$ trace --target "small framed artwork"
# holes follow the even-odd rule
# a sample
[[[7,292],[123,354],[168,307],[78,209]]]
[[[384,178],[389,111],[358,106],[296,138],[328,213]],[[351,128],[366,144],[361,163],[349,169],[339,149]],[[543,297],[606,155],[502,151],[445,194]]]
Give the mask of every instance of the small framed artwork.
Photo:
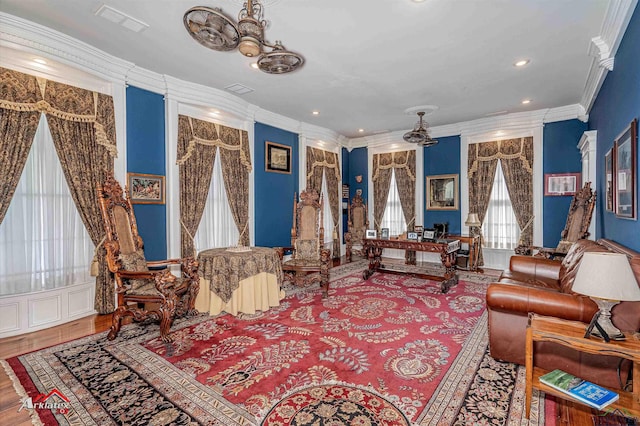
[[[434,240],[435,238],[435,230],[433,229],[425,229],[423,233],[423,239],[428,240]]]
[[[423,234],[423,226],[419,225],[415,225],[417,226],[414,226],[414,231],[417,233],[419,238],[421,238]]]
[[[370,239],[376,239],[377,235],[377,234],[376,230],[366,230],[365,234],[365,238]]]
[[[408,232],[407,235],[407,240],[413,241],[417,241],[418,235],[416,232]]]
[[[608,151],[605,155],[605,194],[606,200],[605,205],[606,211],[613,212],[614,204],[614,191],[613,168],[614,155],[615,147]]]
[[[160,175],[133,173],[127,173],[127,184],[129,191],[129,197],[132,204],[165,204],[165,177]]]
[[[630,124],[615,141],[614,145],[615,149],[614,170],[614,185],[615,193],[614,197],[615,207],[615,213],[617,217],[631,219],[636,219],[636,200],[637,183],[636,179],[637,169],[636,161],[637,131],[637,119],[634,119]]]
[[[348,199],[349,197],[349,185],[347,184],[343,184],[342,187],[342,198],[344,198]]]
[[[292,154],[292,150],[291,146],[284,145],[266,141],[265,152],[265,171],[272,172],[291,174]]]
[[[558,173],[556,174],[545,174],[545,185],[544,196],[561,196],[574,195],[581,186],[581,173]]]
[[[458,210],[458,174],[450,174],[446,175],[435,175],[426,177],[426,210]]]
[[[383,239],[389,239],[389,228],[382,228],[381,230],[381,234],[380,238]]]

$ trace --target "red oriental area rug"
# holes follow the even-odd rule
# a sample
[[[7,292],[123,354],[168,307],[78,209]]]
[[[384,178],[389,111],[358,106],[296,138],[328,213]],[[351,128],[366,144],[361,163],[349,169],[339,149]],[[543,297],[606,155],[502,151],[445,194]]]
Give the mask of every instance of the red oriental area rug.
[[[116,340],[107,342],[105,332],[7,360],[5,367],[22,396],[35,398],[54,389],[68,400],[63,411],[33,409],[33,418],[45,424],[103,424],[328,425],[520,424],[523,420],[524,370],[513,364],[496,362],[487,353],[485,283],[463,280],[444,295],[437,284],[416,277],[378,273],[364,282],[360,272],[344,267],[345,274],[332,280],[330,297],[321,299],[319,290],[291,292],[276,309],[250,316],[202,316],[177,322],[172,328],[173,343],[161,342],[156,324],[125,326]],[[544,424],[544,398],[535,397],[530,425]]]

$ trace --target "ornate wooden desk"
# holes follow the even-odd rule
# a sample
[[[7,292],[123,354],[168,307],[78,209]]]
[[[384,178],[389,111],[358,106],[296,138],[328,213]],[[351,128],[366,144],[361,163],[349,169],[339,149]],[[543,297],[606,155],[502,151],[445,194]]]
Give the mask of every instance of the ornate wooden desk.
[[[196,300],[196,309],[215,315],[224,311],[236,316],[239,312],[253,314],[258,310],[265,311],[274,306],[278,306],[280,301],[284,296],[284,292],[280,289],[283,275],[281,262],[277,252],[273,248],[259,247],[252,247],[246,251],[235,251],[225,248],[218,248],[201,251],[198,255],[200,280],[201,289]]]
[[[444,294],[454,285],[458,284],[458,277],[456,273],[456,262],[457,252],[460,248],[460,241],[456,239],[440,240],[433,242],[424,242],[401,240],[364,239],[364,247],[369,257],[369,266],[363,273],[363,277],[366,281],[375,271],[382,271],[399,272],[384,267],[381,263],[382,252],[384,248],[400,249],[406,251],[406,263],[416,265],[415,251],[440,253],[441,261],[445,269],[444,277],[430,275],[429,278],[440,282],[440,289]]]

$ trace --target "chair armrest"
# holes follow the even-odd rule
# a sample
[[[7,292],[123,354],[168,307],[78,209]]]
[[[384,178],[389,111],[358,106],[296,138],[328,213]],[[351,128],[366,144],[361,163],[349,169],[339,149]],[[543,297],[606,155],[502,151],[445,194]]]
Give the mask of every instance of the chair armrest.
[[[486,295],[487,309],[518,313],[526,315],[531,312],[542,315],[556,317],[564,319],[589,323],[597,310],[597,306],[592,300],[585,296],[568,294],[550,290],[520,285],[497,283],[490,283]]]
[[[148,261],[147,264],[148,267],[159,267],[173,265],[181,265],[181,271],[187,276],[192,279],[198,279],[198,272],[199,262],[192,257],[184,257],[186,258],[171,259],[155,261]]]
[[[539,258],[528,256],[521,256],[515,255],[510,257],[510,264],[509,269],[513,272],[530,275],[532,279],[549,280],[560,280],[560,272],[561,262],[543,258]]]

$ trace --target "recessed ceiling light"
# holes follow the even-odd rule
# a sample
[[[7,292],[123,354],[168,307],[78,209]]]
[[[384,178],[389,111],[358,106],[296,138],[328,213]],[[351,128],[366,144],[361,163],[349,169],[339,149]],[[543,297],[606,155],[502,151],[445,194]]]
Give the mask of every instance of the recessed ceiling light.
[[[426,1],[424,0],[411,0],[415,3],[420,3]]]
[[[531,99],[526,99],[522,101],[522,104],[527,104],[531,103]]]
[[[250,66],[255,69],[259,69],[257,62],[252,62]]]
[[[34,58],[33,61],[34,62],[41,65],[45,65],[47,64],[46,60],[45,60],[41,58]]]
[[[315,110],[311,112],[313,113],[311,114],[315,115],[319,115],[320,113],[319,111]]]
[[[504,132],[500,130],[501,131],[497,131],[495,134],[495,136],[503,136],[505,133]]]
[[[362,133],[363,131],[364,133],[364,129],[360,128],[359,130],[358,128],[358,132]]]
[[[514,63],[514,66],[518,67],[522,67],[528,64],[529,64],[530,60],[528,59],[522,59],[524,60],[520,60]]]

